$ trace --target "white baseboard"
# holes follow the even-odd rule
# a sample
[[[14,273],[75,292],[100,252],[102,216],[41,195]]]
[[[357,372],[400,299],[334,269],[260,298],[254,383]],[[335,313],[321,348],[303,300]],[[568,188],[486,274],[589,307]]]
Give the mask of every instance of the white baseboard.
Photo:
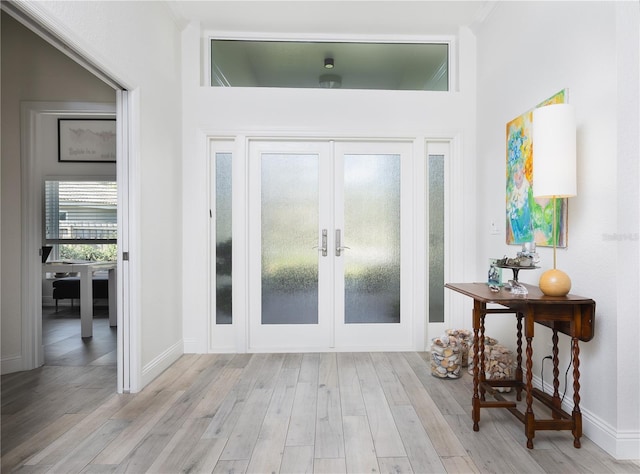
[[[583,429],[583,434],[617,460],[640,460],[640,431],[618,431],[611,425],[584,408],[580,407],[582,415]],[[532,377],[534,386],[551,394],[553,393],[553,386],[545,382],[543,388],[540,377],[534,376]],[[565,397],[561,407],[568,413],[572,412],[574,406],[572,397]]]
[[[207,352],[205,345],[196,338],[184,338],[184,354],[202,354]]]
[[[165,370],[168,368],[184,354],[184,344],[183,340],[180,340],[174,344],[142,368],[142,380],[141,387],[145,387]]]
[[[217,347],[208,349],[208,353],[223,354],[236,354],[240,353],[237,350],[235,346],[217,346]]]
[[[633,460],[640,461],[640,432],[622,431],[617,433],[618,435],[616,439],[616,451],[615,458],[621,460]]]
[[[3,356],[0,362],[0,371],[2,375],[17,372],[24,370],[22,356],[19,352],[18,354]]]
[[[589,412],[581,409],[583,417],[583,430],[585,435],[596,444],[617,460],[640,460],[640,432],[624,431],[617,431],[613,427]]]

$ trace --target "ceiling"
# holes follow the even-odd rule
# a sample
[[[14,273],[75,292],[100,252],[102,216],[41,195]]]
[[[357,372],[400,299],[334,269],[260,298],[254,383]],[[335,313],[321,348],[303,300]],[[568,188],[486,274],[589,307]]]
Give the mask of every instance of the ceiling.
[[[340,1],[321,0],[257,1],[190,1],[166,0],[180,25],[197,22],[205,35],[220,39],[237,39],[254,40],[249,43],[227,46],[233,51],[214,63],[214,71],[225,78],[218,85],[244,86],[291,87],[320,87],[320,75],[327,73],[338,75],[344,88],[417,89],[412,86],[407,87],[407,77],[416,75],[412,54],[389,48],[388,43],[415,43],[451,39],[463,25],[473,29],[484,20],[495,4],[494,0],[462,1],[370,1],[362,0]],[[443,61],[424,57],[423,78],[416,78],[413,82],[427,84],[421,90],[442,90],[442,82],[433,81],[434,77],[442,76]],[[353,54],[353,43],[372,42],[381,43],[372,53],[370,44],[365,54]],[[323,69],[323,58],[329,56],[335,58],[336,66],[331,72]],[[307,42],[288,46],[281,41],[303,40]],[[270,40],[268,44],[258,44],[255,40]],[[403,64],[401,58],[408,58]]]
[[[417,0],[411,1],[375,1],[360,0],[334,1],[330,0],[248,1],[243,0],[223,1],[213,1],[166,0],[178,20],[187,23],[193,21],[199,22],[203,30],[211,30],[217,32],[288,35],[336,35],[336,39],[342,39],[346,36],[361,35],[421,35],[455,34],[460,26],[472,26],[482,21],[493,7],[495,0],[460,1],[456,0],[432,1]]]

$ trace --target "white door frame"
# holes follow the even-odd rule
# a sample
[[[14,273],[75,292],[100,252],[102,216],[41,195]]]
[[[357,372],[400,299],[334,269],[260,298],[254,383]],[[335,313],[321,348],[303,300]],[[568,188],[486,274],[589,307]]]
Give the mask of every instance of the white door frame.
[[[456,257],[451,252],[456,248],[452,241],[454,237],[451,208],[454,204],[455,196],[450,193],[454,187],[451,182],[453,175],[451,153],[451,143],[447,142],[427,140],[424,157],[425,161],[424,181],[425,185],[425,195],[423,201],[426,205],[424,212],[427,217],[428,215],[429,191],[429,157],[433,155],[444,155],[444,181],[443,185],[445,190],[444,203],[445,207],[444,218],[444,235],[445,250],[444,273],[446,281],[450,281],[450,274],[452,259]],[[431,277],[429,273],[429,245],[427,245],[427,251],[425,267],[425,287],[427,291],[426,311],[427,341],[442,334],[450,323],[451,319],[447,312],[451,305],[447,303],[448,292],[445,292],[445,316],[443,322],[430,322],[429,307],[429,300],[431,296],[428,291],[430,287],[429,282]],[[429,217],[425,221],[425,242],[429,243]]]
[[[118,116],[118,153],[117,170],[118,198],[118,265],[117,294],[118,308],[117,345],[117,389],[119,393],[130,391],[136,373],[132,358],[132,342],[136,340],[128,328],[133,327],[130,296],[131,278],[129,264],[122,259],[123,252],[129,252],[131,214],[129,200],[131,181],[128,171],[129,160],[128,109],[128,96],[126,91],[118,91],[117,108],[112,104],[48,102],[26,102],[22,104],[21,118],[22,174],[21,180],[22,220],[22,280],[21,284],[22,304],[22,323],[21,370],[31,370],[44,364],[44,353],[42,341],[42,266],[40,253],[42,244],[42,174],[39,164],[39,156],[42,152],[37,149],[39,119],[44,115],[67,116]]]
[[[247,195],[249,191],[248,166],[250,143],[254,141],[331,142],[398,142],[411,147],[409,155],[409,176],[405,176],[403,186],[408,187],[411,201],[418,190],[424,188],[424,138],[398,136],[378,137],[358,137],[330,135],[283,135],[276,133],[253,134],[249,135],[227,133],[207,134],[206,138],[209,167],[209,209],[215,209],[215,171],[213,166],[215,153],[221,151],[233,153],[233,199],[234,203],[233,240],[239,244],[233,246],[234,269],[233,276],[233,324],[219,325],[215,324],[215,292],[210,290],[215,287],[215,219],[209,219],[209,308],[207,322],[208,331],[207,346],[209,352],[233,352],[240,353],[257,350],[249,345],[249,334],[248,321],[250,309],[248,303],[249,267],[247,250],[243,244],[248,240],[248,205]],[[408,311],[412,314],[413,323],[408,342],[409,347],[416,350],[423,350],[425,346],[426,326],[423,315],[425,306],[424,282],[419,262],[412,262],[406,267],[417,276],[405,284]],[[405,251],[413,252],[418,259],[424,257],[424,251],[418,250],[425,219],[424,205],[404,202],[404,211],[412,222],[410,250],[405,242]]]
[[[31,370],[44,364],[44,352],[42,344],[42,269],[41,256],[42,238],[43,194],[42,183],[44,178],[40,163],[41,156],[45,152],[37,147],[42,134],[41,120],[47,116],[61,117],[78,115],[100,117],[112,117],[117,113],[113,104],[45,102],[23,102],[21,106],[21,187],[22,245],[21,252],[22,280],[21,284],[22,308],[22,365],[21,370]]]
[[[462,161],[461,151],[462,137],[458,136],[451,139],[430,139],[426,141],[424,158],[426,163],[429,155],[445,155],[444,172],[444,200],[445,204],[444,227],[444,278],[446,282],[468,281],[467,272],[475,266],[469,263],[475,258],[475,249],[471,249],[466,245],[464,236],[469,228],[469,222],[476,218],[465,201],[465,173]],[[464,296],[451,291],[445,290],[444,299],[444,323],[427,323],[427,350],[431,338],[439,336],[444,328],[470,328],[468,305]],[[428,181],[426,168],[424,179]]]
[[[117,140],[117,152],[116,171],[118,194],[117,227],[118,227],[117,282],[117,387],[118,393],[139,391],[141,383],[140,340],[139,299],[139,267],[135,265],[138,261],[140,232],[137,224],[138,220],[136,214],[139,185],[139,178],[136,173],[137,168],[131,165],[135,162],[132,120],[133,107],[132,102],[137,99],[137,94],[119,88],[116,92]]]
[[[413,294],[413,350],[428,350],[430,338],[437,336],[442,327],[463,327],[468,316],[465,312],[464,298],[458,298],[451,292],[445,292],[445,323],[430,327],[427,319],[428,307],[428,248],[422,243],[427,242],[427,154],[446,150],[447,159],[445,163],[445,259],[445,280],[450,281],[463,281],[469,262],[470,255],[462,242],[469,217],[465,210],[464,191],[465,175],[462,163],[462,145],[463,139],[461,134],[440,135],[425,133],[412,136],[386,136],[387,140],[411,141],[413,145],[413,207],[414,231]],[[209,293],[209,310],[207,316],[207,346],[209,352],[245,353],[251,351],[247,344],[248,338],[248,278],[249,270],[247,250],[245,246],[248,230],[248,155],[249,143],[253,140],[335,140],[348,141],[353,140],[352,136],[326,133],[295,135],[264,131],[258,134],[227,130],[206,134],[208,162],[212,162],[215,150],[231,152],[234,158],[232,175],[234,208],[233,240],[239,244],[233,246],[234,269],[243,269],[233,272],[233,323],[229,325],[215,325],[215,292]],[[215,251],[210,251],[209,289],[215,288]],[[215,192],[213,171],[210,167],[209,195]],[[210,240],[215,234],[215,219],[210,219]],[[381,139],[377,136],[358,138],[367,141]],[[209,249],[215,248],[215,237],[210,242]],[[210,210],[215,208],[214,201],[210,201]]]

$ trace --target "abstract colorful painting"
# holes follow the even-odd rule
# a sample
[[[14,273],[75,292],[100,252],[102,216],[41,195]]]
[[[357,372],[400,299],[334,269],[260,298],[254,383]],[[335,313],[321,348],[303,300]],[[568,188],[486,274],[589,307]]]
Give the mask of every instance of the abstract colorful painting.
[[[526,242],[534,242],[539,246],[553,246],[553,199],[539,198],[533,198],[533,161],[534,145],[532,141],[532,122],[533,108],[518,117],[507,123],[506,128],[506,140],[507,144],[506,165],[506,243],[519,245]],[[556,209],[557,216],[556,243],[557,247],[567,247],[567,198],[557,200]],[[567,102],[567,90],[564,89],[535,107]]]

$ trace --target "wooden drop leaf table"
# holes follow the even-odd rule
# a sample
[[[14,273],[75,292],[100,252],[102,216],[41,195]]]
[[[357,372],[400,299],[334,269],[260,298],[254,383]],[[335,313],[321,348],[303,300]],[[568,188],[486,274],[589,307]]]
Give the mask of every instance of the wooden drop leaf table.
[[[492,291],[486,283],[447,283],[445,287],[474,299],[473,314],[473,324],[474,342],[472,348],[473,364],[473,386],[472,409],[473,431],[479,431],[480,408],[506,408],[524,424],[528,448],[532,448],[536,430],[571,430],[574,438],[574,447],[579,448],[582,434],[582,419],[580,405],[579,341],[585,342],[594,338],[595,302],[591,299],[570,294],[560,297],[545,296],[538,287],[521,283],[528,291],[527,295],[513,294],[502,286],[498,291]],[[516,368],[514,380],[486,380],[484,359],[485,319],[486,314],[515,314],[517,322],[517,341]],[[532,386],[533,349],[532,345],[535,323],[552,329],[553,395],[548,394]],[[559,383],[558,332],[571,337],[571,352],[573,367],[573,407],[571,415],[561,408],[562,400],[559,393]],[[522,413],[515,402],[504,397],[494,388],[511,387],[516,389],[517,401],[525,392],[526,410]],[[533,406],[534,397],[551,409],[551,419],[539,419],[534,415]],[[522,363],[522,343],[523,327],[526,343],[524,381]],[[486,400],[487,391],[494,399]],[[501,307],[486,307],[490,303]]]

